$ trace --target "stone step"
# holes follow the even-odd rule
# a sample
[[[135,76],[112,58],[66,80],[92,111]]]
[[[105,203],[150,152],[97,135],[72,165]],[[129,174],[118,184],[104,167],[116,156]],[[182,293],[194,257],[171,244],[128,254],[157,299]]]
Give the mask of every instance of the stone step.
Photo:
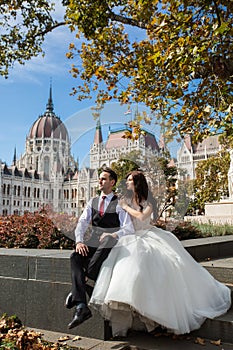
[[[171,336],[154,336],[148,333],[138,332],[131,332],[128,337],[117,341],[112,340],[102,341],[97,339],[81,337],[70,334],[54,332],[41,329],[33,329],[34,331],[42,334],[42,338],[47,342],[54,343],[60,343],[61,345],[68,346],[69,349],[86,350],[160,350],[201,350],[200,344],[196,341],[196,337],[188,336],[175,337]],[[217,347],[213,343],[212,345],[210,340],[204,339],[205,343],[204,350],[215,350],[219,348],[219,350],[233,350],[233,344],[221,342],[221,347]],[[58,341],[64,338],[64,341]]]
[[[201,262],[202,266],[203,266],[212,274],[214,278],[221,282],[226,284],[233,285],[233,257],[227,257],[229,258],[224,258],[212,260]]]
[[[207,319],[200,329],[191,333],[194,336],[198,336],[209,339],[216,340],[221,339],[222,342],[233,344],[233,257],[227,257],[229,258],[224,258],[212,260],[201,262],[202,266],[203,266],[212,274],[214,278],[221,282],[226,284],[232,291],[232,303],[231,307],[226,314],[220,316],[214,319]]]
[[[181,241],[186,250],[198,261],[203,261],[209,259],[216,259],[228,257],[232,257],[233,247],[233,235],[227,235],[223,236],[219,236],[194,239],[185,240]]]
[[[207,339],[215,340],[219,340],[219,339],[224,343],[228,343],[233,344],[233,308],[231,307],[229,311],[226,314],[216,318],[212,320],[211,319],[207,319],[199,330],[192,332],[191,333],[192,336],[198,336]]]

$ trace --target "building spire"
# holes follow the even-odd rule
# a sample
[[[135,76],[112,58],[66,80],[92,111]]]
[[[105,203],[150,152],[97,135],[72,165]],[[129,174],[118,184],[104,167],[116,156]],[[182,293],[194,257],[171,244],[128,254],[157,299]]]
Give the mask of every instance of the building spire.
[[[14,149],[13,163],[14,167],[16,164],[16,146]]]
[[[52,81],[50,78],[50,86],[49,95],[48,102],[46,106],[46,111],[49,112],[53,113],[54,105],[53,107],[52,94]]]
[[[103,142],[102,133],[100,121],[100,119],[97,120],[95,135],[94,138],[94,144],[101,144]]]

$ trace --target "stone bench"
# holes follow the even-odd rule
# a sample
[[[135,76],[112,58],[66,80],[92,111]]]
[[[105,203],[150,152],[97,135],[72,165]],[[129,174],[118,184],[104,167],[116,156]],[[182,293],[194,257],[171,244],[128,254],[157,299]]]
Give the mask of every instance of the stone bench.
[[[25,326],[32,327],[62,332],[101,339],[105,339],[109,335],[105,335],[105,328],[108,329],[99,314],[93,310],[93,317],[77,328],[70,330],[66,326],[71,321],[73,314],[73,310],[67,310],[64,305],[65,299],[71,288],[70,267],[70,263],[69,258],[72,251],[54,250],[20,249],[6,249],[0,248],[0,314],[17,315]]]
[[[71,288],[70,265],[70,250],[51,250],[29,249],[8,249],[0,248],[0,314],[17,315],[25,326],[42,329],[71,334],[76,334],[85,337],[90,337],[104,340],[110,338],[110,329],[107,324],[95,310],[92,310],[94,316],[78,327],[70,330],[66,327],[73,317],[73,310],[67,310],[64,305],[65,299]],[[183,241],[182,244],[196,260],[200,261],[206,258],[214,258],[232,255],[233,247],[233,236],[226,236],[224,237],[215,237]]]

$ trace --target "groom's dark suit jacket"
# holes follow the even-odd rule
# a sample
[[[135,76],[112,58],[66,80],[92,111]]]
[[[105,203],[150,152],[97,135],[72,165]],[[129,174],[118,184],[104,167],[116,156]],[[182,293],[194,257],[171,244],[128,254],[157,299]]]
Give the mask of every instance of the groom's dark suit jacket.
[[[93,198],[92,205],[92,223],[91,238],[89,242],[87,243],[95,242],[93,241],[99,242],[99,238],[103,232],[113,233],[119,230],[120,228],[120,223],[118,215],[116,212],[116,207],[118,203],[118,199],[116,195],[114,195],[111,200],[103,216],[100,216],[99,209],[98,210],[99,197],[97,197]]]

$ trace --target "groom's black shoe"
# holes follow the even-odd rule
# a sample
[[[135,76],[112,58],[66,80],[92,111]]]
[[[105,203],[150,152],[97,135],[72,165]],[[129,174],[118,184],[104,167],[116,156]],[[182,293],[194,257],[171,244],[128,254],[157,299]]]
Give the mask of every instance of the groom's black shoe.
[[[66,301],[65,299],[65,304],[66,308],[70,309],[74,307],[76,304],[77,306],[77,302],[73,301],[72,298],[72,293],[70,292],[67,296]]]
[[[92,314],[90,309],[86,306],[80,308],[78,305],[74,313],[73,320],[68,324],[68,328],[71,329],[79,325],[91,317],[92,317]]]

